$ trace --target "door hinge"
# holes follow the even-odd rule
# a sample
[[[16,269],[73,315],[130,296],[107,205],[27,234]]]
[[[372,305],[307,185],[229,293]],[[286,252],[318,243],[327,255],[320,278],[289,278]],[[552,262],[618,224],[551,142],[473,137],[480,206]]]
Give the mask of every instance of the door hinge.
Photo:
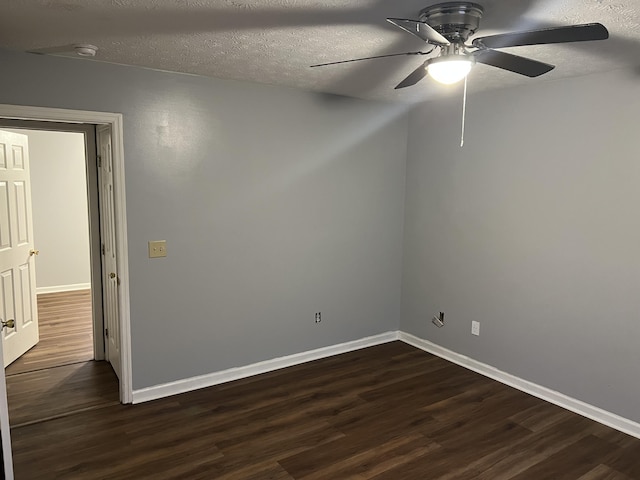
[[[105,254],[105,246],[103,242],[101,245],[101,252],[104,257]]]
[[[105,337],[109,338],[108,337],[109,335],[109,331],[107,327],[105,330]]]
[[[97,162],[98,168],[101,168],[102,164],[102,159],[101,155],[97,155]]]

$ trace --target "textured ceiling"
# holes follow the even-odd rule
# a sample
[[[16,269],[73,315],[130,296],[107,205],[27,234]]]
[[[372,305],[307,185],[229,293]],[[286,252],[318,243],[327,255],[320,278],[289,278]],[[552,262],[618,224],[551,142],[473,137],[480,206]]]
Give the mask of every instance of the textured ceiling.
[[[425,45],[418,39],[387,23],[385,17],[417,18],[421,9],[439,1],[429,0],[21,0],[0,0],[0,47],[25,51],[65,46],[76,43],[90,43],[100,47],[95,60],[217,77],[288,86],[314,91],[381,100],[418,101],[444,94],[448,88],[426,79],[415,86],[396,91],[392,88],[421,63],[425,58],[406,56],[309,69],[310,64],[422,49]],[[474,91],[550,80],[633,66],[640,73],[640,0],[475,0],[486,8],[478,34],[482,36],[499,32],[592,22],[604,23],[612,37],[607,41],[515,48],[507,51],[557,65],[556,69],[540,78],[531,79],[483,65],[476,65],[469,79],[470,89]]]

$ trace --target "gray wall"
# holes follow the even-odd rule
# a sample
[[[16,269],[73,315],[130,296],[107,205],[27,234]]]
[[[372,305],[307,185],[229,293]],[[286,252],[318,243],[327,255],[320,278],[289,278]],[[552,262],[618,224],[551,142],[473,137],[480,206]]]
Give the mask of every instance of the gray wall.
[[[29,140],[30,171],[35,247],[40,250],[36,265],[36,281],[38,289],[46,288],[48,292],[60,287],[64,288],[80,284],[89,285],[91,280],[90,275],[89,231],[84,142],[84,135],[80,133],[43,131],[2,128],[5,130],[27,135]]]
[[[129,246],[133,372],[135,389],[360,338],[399,328],[407,119],[401,107],[304,93],[296,90],[174,74],[86,61],[6,52],[0,52],[0,103],[32,105],[123,113]],[[147,259],[147,240],[167,239],[167,259]],[[323,323],[314,324],[315,311],[322,311]]]
[[[638,113],[640,109],[640,84],[635,73],[625,71],[545,83],[532,82],[529,86],[472,95],[469,99],[465,148],[459,146],[460,99],[454,98],[417,108],[410,117],[405,215],[402,329],[500,369],[640,422],[640,383],[639,379],[640,243],[640,148],[638,140]],[[446,312],[446,326],[439,330],[429,322],[432,315],[441,310]],[[479,338],[470,334],[472,319],[482,322]]]

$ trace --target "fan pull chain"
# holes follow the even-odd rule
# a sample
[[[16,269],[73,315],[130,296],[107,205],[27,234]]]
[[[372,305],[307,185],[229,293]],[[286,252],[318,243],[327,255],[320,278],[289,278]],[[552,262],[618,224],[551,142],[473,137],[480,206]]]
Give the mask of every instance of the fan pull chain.
[[[464,80],[463,104],[462,117],[461,134],[461,138],[460,147],[464,147],[465,122],[466,111],[467,89],[467,77],[465,77]]]

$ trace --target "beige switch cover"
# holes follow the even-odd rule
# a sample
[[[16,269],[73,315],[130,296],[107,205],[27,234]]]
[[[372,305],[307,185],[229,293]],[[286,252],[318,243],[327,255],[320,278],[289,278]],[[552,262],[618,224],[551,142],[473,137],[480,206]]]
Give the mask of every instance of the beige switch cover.
[[[165,257],[167,256],[166,249],[166,240],[161,240],[159,241],[148,241],[149,254],[149,258],[154,258]]]

